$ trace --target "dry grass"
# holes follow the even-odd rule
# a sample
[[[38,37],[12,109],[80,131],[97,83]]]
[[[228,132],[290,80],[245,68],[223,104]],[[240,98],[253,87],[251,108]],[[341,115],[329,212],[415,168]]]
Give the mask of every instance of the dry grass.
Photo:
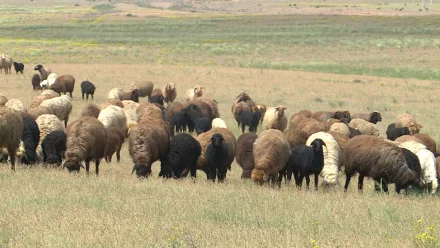
[[[349,15],[417,15],[436,14],[437,2],[427,11],[419,12],[416,6],[407,6],[404,11],[395,10],[403,1],[386,4],[375,0],[365,4],[360,0],[328,0],[324,2],[304,1],[292,3],[277,1],[199,1],[178,7],[174,1],[137,1],[138,5],[116,4],[115,8],[102,10],[92,7],[109,1],[77,1],[78,7],[65,0],[56,2],[61,6],[53,7],[53,0],[22,2],[6,0],[3,4],[16,6],[0,6],[1,20],[9,25],[5,32],[9,38],[2,38],[2,52],[14,51],[20,59],[26,58],[24,75],[0,75],[0,92],[10,98],[20,98],[28,107],[33,96],[40,93],[31,91],[32,66],[40,62],[59,74],[71,74],[77,79],[70,122],[76,119],[85,103],[81,100],[80,83],[87,78],[97,86],[94,103],[103,103],[109,90],[114,87],[128,88],[134,80],[151,80],[159,89],[171,81],[176,84],[180,102],[186,89],[199,84],[206,88],[206,95],[218,101],[220,114],[237,138],[240,133],[229,109],[235,96],[245,91],[257,102],[269,106],[284,105],[288,116],[302,109],[319,110],[382,111],[383,122],[378,125],[382,133],[400,112],[410,112],[424,125],[423,131],[440,141],[437,119],[440,115],[439,80],[417,80],[412,78],[438,78],[437,71],[426,77],[407,70],[384,74],[405,78],[353,75],[365,71],[355,71],[353,65],[374,68],[407,66],[415,70],[437,70],[438,40],[434,32],[440,28],[435,16],[395,19],[391,17],[369,18]],[[159,163],[153,165],[153,177],[141,181],[131,174],[132,163],[124,143],[121,163],[101,164],[100,177],[72,174],[62,169],[17,166],[15,173],[6,165],[0,167],[0,247],[318,247],[438,247],[439,234],[429,230],[431,224],[439,228],[438,196],[374,194],[371,180],[366,180],[363,195],[356,191],[357,180],[353,180],[348,193],[342,193],[342,185],[329,192],[298,191],[291,185],[284,185],[279,189],[259,186],[240,179],[241,169],[234,163],[224,184],[213,184],[206,181],[206,175],[200,171],[195,182],[189,178],[178,181],[158,179]],[[154,42],[143,44],[144,36],[124,31],[123,27],[136,28],[137,23],[125,17],[128,12],[162,31],[150,39]],[[290,42],[271,35],[285,32],[292,23],[305,25],[307,29],[296,39],[318,42],[309,46]],[[116,44],[107,39],[114,34],[102,32],[104,37],[88,39],[93,30],[84,30],[82,21],[91,27],[115,28],[115,38],[122,40],[137,37],[137,42]],[[340,27],[346,41],[356,38],[347,48],[337,43],[339,37],[332,35],[332,45],[324,44],[321,29]],[[234,27],[242,32],[248,24],[252,27],[251,35],[262,38],[264,45],[245,36],[236,42],[215,38],[218,30],[221,38],[230,38]],[[270,70],[265,68],[291,69],[301,65],[300,69],[312,71],[330,71],[321,62],[338,61],[338,68],[331,70],[350,75],[342,75],[292,70]],[[352,35],[360,26],[380,41],[391,41],[381,47],[363,41],[364,33]],[[386,33],[394,24],[404,28],[406,23],[410,24],[411,33],[402,35],[398,28],[391,34]],[[200,44],[225,49],[224,53],[210,53],[200,49]],[[175,24],[194,35],[174,37]],[[206,37],[195,32],[201,23],[202,30],[217,28]],[[249,64],[263,69],[238,68],[240,59]],[[26,31],[13,27],[17,21],[26,23]],[[55,26],[61,30],[76,30],[73,35],[52,30]],[[422,37],[418,38],[418,22],[423,22]],[[282,16],[305,13],[315,14],[311,16]],[[179,49],[175,50],[175,42],[184,39]],[[402,49],[394,46],[402,41],[406,42]],[[240,54],[241,49],[248,49],[250,44],[250,53]],[[348,17],[332,17],[335,12]],[[145,8],[146,3],[157,8]],[[297,63],[290,67],[282,63]],[[373,71],[373,75],[381,75],[379,71]]]

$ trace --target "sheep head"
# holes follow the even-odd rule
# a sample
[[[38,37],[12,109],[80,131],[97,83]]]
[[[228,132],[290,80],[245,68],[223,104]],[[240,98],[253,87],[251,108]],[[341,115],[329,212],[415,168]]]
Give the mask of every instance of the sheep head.
[[[382,120],[382,119],[381,115],[379,111],[373,111],[370,115],[369,122],[374,123],[372,124],[377,124],[377,122],[381,122]]]
[[[40,71],[43,67],[40,63],[39,65],[35,66],[34,70]]]
[[[408,125],[409,132],[411,135],[419,133],[419,132],[422,127],[422,125],[420,124],[411,122],[409,126]]]
[[[132,173],[136,172],[137,177],[140,178],[142,177],[147,178],[151,173],[151,165],[145,164],[135,164],[133,168]]]
[[[202,96],[203,92],[202,91],[204,88],[202,86],[198,85],[199,86],[194,87],[194,96],[197,97],[198,97]]]
[[[322,139],[317,139],[313,140],[313,141],[310,146],[313,147],[314,153],[322,153],[323,151],[323,146],[327,147],[326,146],[326,145]]]
[[[284,110],[286,110],[286,107],[285,107],[281,105],[280,105],[275,108],[277,113],[278,113],[278,117],[280,117],[284,116]]]
[[[79,172],[79,171],[81,167],[84,168],[83,164],[77,159],[71,159],[67,160],[67,158],[64,164],[63,163],[63,168],[65,167],[67,168],[69,172]]]
[[[175,86],[174,83],[168,83],[166,87],[166,89],[170,91],[174,91],[175,90]]]
[[[214,147],[221,147],[223,142],[225,141],[223,136],[221,134],[217,133],[216,133],[211,136],[211,142]]]
[[[405,135],[410,135],[410,132],[408,127],[403,127],[402,126],[401,131],[402,136]]]
[[[253,181],[261,184],[263,181],[264,175],[264,171],[259,169],[253,169],[251,173],[251,177]]]

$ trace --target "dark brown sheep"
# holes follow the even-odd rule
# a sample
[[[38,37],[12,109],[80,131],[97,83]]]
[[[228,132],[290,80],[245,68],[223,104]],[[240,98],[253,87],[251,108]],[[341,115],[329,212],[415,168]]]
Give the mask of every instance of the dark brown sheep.
[[[121,100],[131,100],[135,102],[139,102],[139,91],[138,89],[134,89],[134,90],[127,92],[124,93]]]
[[[148,99],[148,100],[150,103],[159,104],[163,106],[164,104],[164,97],[161,89],[156,88],[156,89],[153,90],[151,95]]]
[[[19,112],[12,109],[4,106],[0,106],[0,147],[6,148],[10,156],[11,168],[13,170],[15,170],[15,160],[16,152],[19,147],[22,134],[23,120]]]
[[[106,129],[107,135],[107,140],[106,145],[107,149],[106,150],[105,159],[107,163],[111,163],[112,157],[115,152],[116,152],[117,163],[118,162],[120,162],[120,152],[123,144],[125,140],[125,133],[120,130],[116,128],[108,128]]]
[[[288,140],[289,144],[292,149],[296,146],[301,144],[304,145],[305,145],[307,140],[310,135],[303,131],[295,129],[286,129],[283,133],[287,140]]]
[[[413,135],[405,135],[401,136],[394,141],[401,143],[402,143],[406,141],[412,140],[420,143],[426,146],[428,150],[432,152],[432,153],[436,153],[437,152],[437,148],[436,143],[434,139],[428,135],[423,133],[417,133]]]
[[[254,162],[253,151],[253,144],[257,138],[258,137],[255,133],[249,132],[251,133],[245,133],[239,136],[237,140],[236,148],[235,153],[235,157],[236,161],[243,171],[241,177],[242,178],[251,178],[251,173],[255,166]]]
[[[240,117],[241,113],[246,112],[250,112],[253,110],[251,109],[252,105],[248,102],[244,101],[241,101],[234,105],[233,113],[234,117],[237,122],[238,127],[240,127],[241,123],[241,121]]]
[[[212,111],[213,119],[216,118],[220,118],[220,115],[218,109],[218,105],[216,101],[205,97],[199,97],[194,100],[196,101],[205,103],[209,105]]]
[[[319,111],[314,113],[313,113],[311,118],[315,119],[322,122],[326,121],[332,118],[337,119],[339,119],[341,122],[348,123],[351,121],[351,116],[349,111],[338,111],[334,112],[328,111]]]
[[[211,120],[212,121],[215,117],[214,118],[214,113],[210,105],[207,103],[203,101],[191,100],[193,101],[189,101],[185,102],[184,107],[191,106],[189,105],[193,104],[198,107],[198,108],[200,111],[200,117],[205,117]]]
[[[101,110],[100,109],[96,104],[92,103],[85,104],[81,111],[80,115],[81,117],[88,116],[96,118],[98,118],[99,115]]]
[[[33,90],[41,90],[40,81],[41,83],[40,75],[36,74],[34,74],[31,81],[33,88]]]
[[[231,108],[231,112],[234,113],[234,110],[236,106],[239,102],[245,102],[249,103],[249,107],[255,106],[255,104],[254,102],[247,93],[243,92],[244,93],[241,93],[235,98],[234,103],[233,103]]]
[[[72,75],[66,74],[67,75],[62,75],[57,77],[54,83],[50,87],[50,89],[60,94],[61,96],[61,93],[67,94],[68,92],[71,98],[72,97],[72,93],[74,89],[75,79]]]
[[[172,118],[174,114],[180,111],[184,108],[184,106],[181,102],[177,101],[175,101],[171,103],[167,106],[166,113],[166,120],[170,122],[171,122]]]
[[[68,129],[67,136],[67,140],[65,156],[65,162],[63,166],[68,168],[69,172],[75,171],[79,171],[82,166],[82,161],[85,161],[86,166],[85,167],[87,174],[89,174],[89,169],[90,161],[95,161],[96,175],[99,175],[99,165],[100,161],[105,155],[107,135],[104,125],[98,119],[87,116],[86,117],[82,117],[74,122],[72,126]]]
[[[402,189],[411,183],[420,185],[420,177],[418,177],[416,172],[410,169],[407,164],[404,156],[400,148],[395,145],[375,136],[365,135],[359,135],[349,140],[346,145],[341,158],[341,166],[345,168],[346,178],[346,182],[344,187],[346,192],[349,185],[351,177],[357,172],[359,173],[358,191],[362,191],[364,177],[369,177],[374,179],[380,186],[380,181],[382,180],[383,191],[388,192],[387,183],[395,183],[397,187]],[[374,189],[380,190],[379,186]]]
[[[379,111],[374,111],[370,113],[358,113],[351,115],[351,119],[357,119],[355,118],[363,119],[374,124],[378,124],[376,123],[382,121],[382,119],[381,115]]]

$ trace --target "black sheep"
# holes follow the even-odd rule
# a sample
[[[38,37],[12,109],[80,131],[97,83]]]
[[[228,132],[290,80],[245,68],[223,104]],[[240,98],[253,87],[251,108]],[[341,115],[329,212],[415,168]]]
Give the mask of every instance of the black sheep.
[[[420,161],[417,155],[416,155],[409,150],[404,148],[399,148],[401,149],[407,164],[408,168],[412,170],[416,173],[418,178],[422,177],[421,176],[421,166]],[[396,184],[395,189],[398,194],[400,193],[401,189],[407,189],[408,186],[412,186],[418,189],[420,189],[420,185],[414,184],[415,183],[410,183],[407,185],[397,185]],[[385,180],[382,180],[382,187],[385,192],[389,191],[388,190]],[[375,184],[375,189],[376,191],[380,191],[380,184],[377,180]]]
[[[196,105],[192,104],[185,108],[185,109],[189,118],[187,123],[189,132],[194,132],[195,130],[195,126],[196,122],[200,117],[201,119],[201,110]]]
[[[175,136],[170,142],[169,151],[167,155],[161,159],[161,170],[159,176],[170,178],[169,177],[181,178],[183,171],[189,170],[192,177],[196,177],[196,166],[198,158],[201,153],[201,147],[198,141],[190,135],[186,133],[180,133]]]
[[[211,137],[211,143],[207,146],[205,155],[207,164],[207,174],[208,180],[212,179],[215,183],[215,179],[217,178],[219,182],[223,182],[226,176],[226,173],[229,166],[228,161],[229,157],[228,156],[228,147],[223,136],[218,133],[214,133]]]
[[[62,161],[63,155],[66,149],[66,142],[67,138],[66,134],[62,131],[54,131],[50,133],[49,133],[44,139],[41,145],[43,152],[43,162],[49,164],[54,164],[61,165]]]
[[[259,111],[253,112],[249,111],[245,111],[240,113],[239,117],[241,124],[242,133],[246,132],[245,131],[246,126],[249,126],[249,132],[254,132],[254,134],[257,130],[258,125],[261,118],[261,114]]]
[[[172,117],[172,121],[171,119],[172,126],[174,126],[176,132],[179,133],[184,132],[186,131],[186,127],[188,124],[189,117],[188,117],[187,113],[183,108],[183,110],[176,112]]]
[[[31,81],[33,88],[33,90],[41,90],[41,86],[40,85],[41,79],[39,74],[34,74]]]
[[[405,135],[410,135],[410,133],[408,127],[404,127],[398,128],[395,127],[395,123],[393,123],[388,126],[386,131],[387,139],[394,141],[395,140],[399,137]]]
[[[148,98],[150,103],[154,103],[159,104],[163,106],[164,104],[164,99],[163,95],[155,95],[151,96]]]
[[[301,188],[302,182],[305,176],[306,180],[307,188],[308,190],[310,181],[309,175],[314,174],[315,184],[315,189],[319,188],[318,187],[318,177],[322,170],[324,165],[323,146],[327,146],[322,139],[315,139],[310,146],[303,145],[299,145],[292,149],[292,153],[290,158],[287,164],[287,171],[288,175],[294,174],[295,182],[297,187]]]
[[[23,63],[13,62],[13,65],[17,75],[19,71],[22,75],[24,70],[24,65]]]
[[[195,130],[197,135],[201,134],[201,133],[209,131],[212,127],[212,123],[210,119],[206,117],[200,117],[202,118],[198,118],[195,122]]]
[[[40,135],[39,127],[38,126],[36,122],[31,118],[27,116],[22,116],[23,122],[23,126],[21,140],[23,141],[24,145],[25,153],[23,157],[22,158],[21,162],[28,165],[36,163],[36,149],[39,143]]]
[[[83,81],[81,84],[82,99],[84,100],[84,95],[86,95],[86,99],[87,101],[90,94],[92,99],[92,101],[96,88],[93,83],[92,83],[89,81]]]

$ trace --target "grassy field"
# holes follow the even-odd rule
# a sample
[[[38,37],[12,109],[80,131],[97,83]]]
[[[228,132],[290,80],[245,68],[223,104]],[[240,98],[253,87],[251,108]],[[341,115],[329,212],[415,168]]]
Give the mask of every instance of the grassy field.
[[[178,100],[183,101],[185,90],[199,83],[206,88],[206,94],[219,102],[220,114],[237,138],[240,133],[229,111],[234,97],[245,90],[255,101],[270,106],[281,104],[286,106],[288,116],[302,109],[319,110],[349,109],[352,113],[380,110],[384,119],[378,126],[382,133],[399,112],[409,112],[423,124],[423,130],[439,142],[440,133],[436,118],[440,115],[440,72],[438,67],[440,51],[438,4],[428,5],[428,10],[419,11],[420,6],[407,2],[384,3],[379,1],[330,1],[316,2],[248,1],[172,2],[128,1],[121,3],[102,1],[24,1],[20,4],[15,1],[5,0],[5,5],[0,5],[1,51],[26,64],[24,75],[0,75],[0,92],[10,98],[19,98],[28,106],[33,96],[40,93],[31,91],[30,81],[34,64],[41,63],[60,74],[72,74],[77,80],[70,121],[77,119],[84,103],[80,97],[79,83],[87,78],[97,86],[94,103],[104,103],[108,91],[114,87],[127,88],[134,80],[151,80],[158,88],[171,81],[177,85]],[[121,163],[101,164],[100,177],[70,174],[61,169],[18,166],[14,173],[5,165],[0,167],[0,247],[440,247],[440,214],[438,196],[414,195],[374,194],[372,180],[366,181],[363,195],[356,191],[357,180],[353,180],[348,193],[343,193],[342,186],[345,177],[341,175],[340,186],[333,190],[316,192],[298,191],[291,185],[284,185],[279,189],[258,186],[251,182],[240,180],[241,170],[235,162],[224,184],[207,183],[204,172],[199,172],[195,182],[189,178],[178,181],[158,179],[159,163],[153,165],[153,176],[147,180],[138,180],[131,173],[132,163],[124,144]]]

